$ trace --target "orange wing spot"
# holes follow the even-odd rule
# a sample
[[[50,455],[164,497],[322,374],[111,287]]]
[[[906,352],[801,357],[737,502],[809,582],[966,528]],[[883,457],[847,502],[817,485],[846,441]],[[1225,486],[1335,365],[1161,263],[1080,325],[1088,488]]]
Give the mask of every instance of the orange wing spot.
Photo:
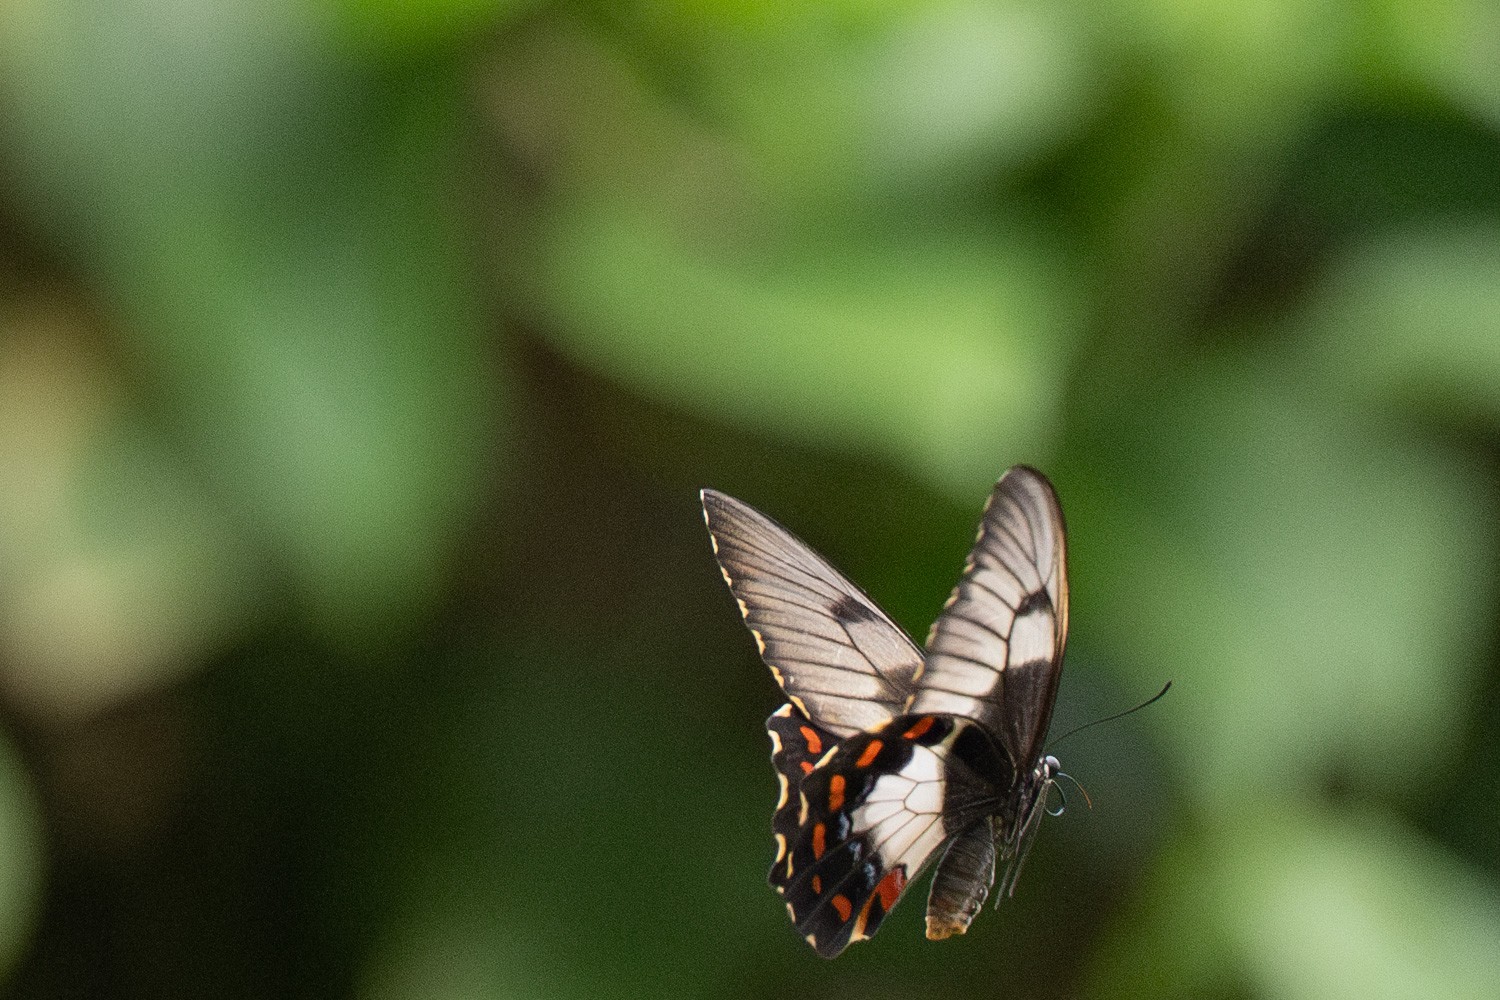
[[[830,902],[839,914],[840,920],[845,922],[849,920],[853,910],[852,903],[847,897],[841,894],[838,894],[833,896]]]
[[[805,774],[809,774],[814,770],[814,766],[812,762],[803,760],[800,764],[801,768]]]
[[[904,889],[907,881],[904,866],[898,866],[886,874],[877,885],[875,892],[879,898],[884,911],[888,912],[893,908]]]
[[[910,740],[917,740],[930,730],[936,719],[932,716],[926,716],[921,719],[910,728],[903,734],[903,738]]]
[[[821,878],[817,875],[813,875],[811,879],[811,884],[815,895],[821,895],[822,889]]]
[[[813,827],[812,834],[812,849],[815,860],[821,859],[826,847],[826,825],[823,823],[818,823]]]
[[[851,935],[851,939],[867,940],[866,931],[871,907],[875,899],[873,895],[866,898],[862,906]]]
[[[883,741],[877,739],[870,742],[855,763],[857,767],[863,768],[869,766],[879,754],[883,748]]]
[[[829,812],[837,812],[841,810],[845,799],[845,778],[841,775],[835,775],[830,779],[829,806]]]
[[[800,726],[800,731],[807,743],[808,752],[813,755],[821,754],[822,750],[821,739],[815,730],[808,726]]]

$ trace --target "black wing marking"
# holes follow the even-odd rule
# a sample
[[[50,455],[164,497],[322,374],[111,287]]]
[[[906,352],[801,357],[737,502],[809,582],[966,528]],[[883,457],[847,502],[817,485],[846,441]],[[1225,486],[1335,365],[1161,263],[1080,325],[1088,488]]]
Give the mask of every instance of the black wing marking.
[[[809,719],[840,737],[874,727],[903,711],[913,692],[913,679],[922,665],[922,651],[866,595],[799,539],[751,506],[714,490],[701,491],[705,517],[719,565],[768,666],[791,702]]]
[[[925,667],[920,676],[911,712],[956,714],[975,720],[997,737],[1020,775],[1028,775],[1041,752],[1060,675],[1067,630],[1068,600],[1065,563],[1065,528],[1061,509],[1051,485],[1040,472],[1018,465],[1003,475],[991,494],[964,574],[930,633]]]

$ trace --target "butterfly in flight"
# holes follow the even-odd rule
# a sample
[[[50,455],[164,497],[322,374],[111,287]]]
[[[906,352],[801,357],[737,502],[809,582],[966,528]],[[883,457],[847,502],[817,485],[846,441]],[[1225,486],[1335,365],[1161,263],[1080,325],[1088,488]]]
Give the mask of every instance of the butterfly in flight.
[[[769,876],[796,928],[822,957],[833,958],[853,941],[868,939],[925,865],[937,861],[926,912],[926,937],[936,940],[963,933],[985,902],[1000,866],[1000,894],[1010,896],[1043,814],[1048,791],[1060,766],[1043,748],[1061,671],[1067,626],[1064,520],[1055,492],[1041,472],[1018,465],[1001,476],[986,505],[977,538],[958,584],[932,628],[925,653],[859,589],[807,545],[750,505],[710,489],[700,495],[716,558],[749,629],[788,702],[767,719],[780,794],[771,825],[777,853]]]

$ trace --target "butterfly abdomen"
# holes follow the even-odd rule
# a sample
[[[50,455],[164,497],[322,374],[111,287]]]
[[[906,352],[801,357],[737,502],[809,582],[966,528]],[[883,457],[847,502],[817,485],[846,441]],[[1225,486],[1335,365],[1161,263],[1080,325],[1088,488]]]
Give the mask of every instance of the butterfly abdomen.
[[[953,839],[940,861],[930,889],[926,919],[926,936],[932,940],[941,940],[956,934],[963,934],[983,906],[994,880],[996,856],[995,838],[992,823],[985,819],[972,825]]]

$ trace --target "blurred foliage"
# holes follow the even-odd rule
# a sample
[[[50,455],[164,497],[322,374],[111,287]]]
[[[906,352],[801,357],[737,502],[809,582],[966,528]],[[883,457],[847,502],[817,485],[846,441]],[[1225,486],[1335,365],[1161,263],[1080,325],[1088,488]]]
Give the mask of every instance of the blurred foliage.
[[[1500,666],[1496,646],[1500,519],[1500,13],[1488,3],[1249,4],[944,2],[559,5],[471,0],[317,4],[21,1],[0,7],[0,962],[13,995],[435,998],[991,994],[1049,997],[1480,997],[1500,987]],[[826,964],[797,941],[764,878],[773,787],[760,720],[779,702],[711,562],[694,494],[704,484],[742,496],[805,535],[920,637],[953,583],[990,481],[1020,460],[1052,475],[1069,517],[1074,630],[1057,731],[1116,710],[1174,678],[1173,694],[1145,714],[1082,734],[1058,750],[1096,802],[1050,824],[1016,894],[956,943],[922,942],[920,902],[903,905],[877,940]]]

